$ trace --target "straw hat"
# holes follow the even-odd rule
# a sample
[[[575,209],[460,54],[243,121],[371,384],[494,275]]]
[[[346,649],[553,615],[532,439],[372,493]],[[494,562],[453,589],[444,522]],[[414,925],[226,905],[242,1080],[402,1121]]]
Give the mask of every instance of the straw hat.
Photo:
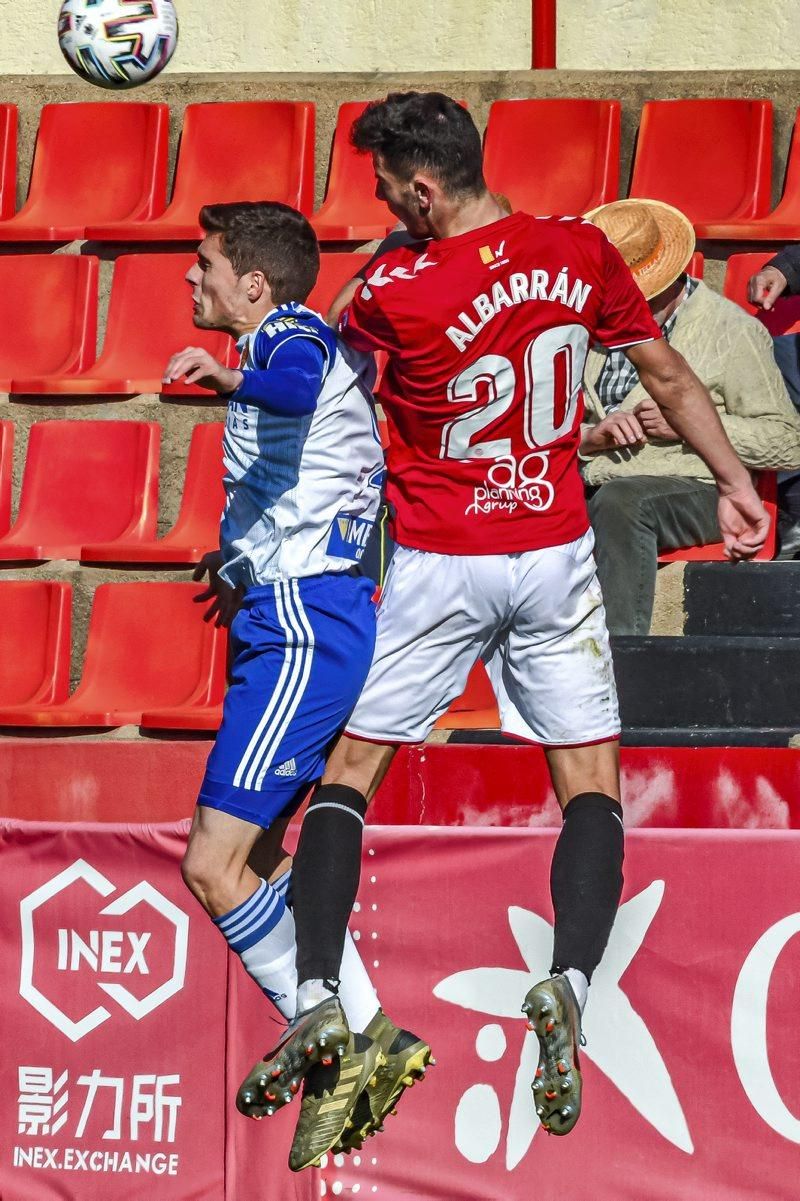
[[[611,202],[586,213],[586,218],[601,229],[620,252],[646,299],[650,299],[667,289],[685,270],[695,249],[695,236],[692,224],[684,214],[670,205],[654,200],[633,198]]]

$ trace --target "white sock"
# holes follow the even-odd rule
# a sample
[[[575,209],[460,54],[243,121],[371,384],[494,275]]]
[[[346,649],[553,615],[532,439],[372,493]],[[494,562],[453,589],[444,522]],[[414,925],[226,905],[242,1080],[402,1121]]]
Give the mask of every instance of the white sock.
[[[302,1014],[335,995],[332,989],[321,979],[314,979],[303,982],[297,989],[297,1015]]]
[[[352,1033],[363,1033],[380,1008],[379,1000],[351,934],[347,931],[340,972],[339,995]],[[316,979],[304,982],[297,990],[297,1013],[302,1013],[334,995],[329,985],[331,981]]]
[[[349,929],[346,936],[340,972],[340,987],[339,994],[352,1032],[362,1034],[380,1009],[379,999]]]
[[[222,917],[213,919],[233,951],[238,955],[245,969],[283,1016],[290,1020],[295,1015],[296,1001],[295,929],[293,916],[286,905],[285,890],[278,887],[283,881],[277,881],[276,887],[261,879],[259,886],[250,898]]]
[[[244,953],[238,952],[245,968],[283,1015],[291,1020],[297,1012],[310,1008],[331,994],[321,980],[305,992],[308,1002],[299,1005],[295,959],[296,949],[294,921],[290,907],[291,869],[270,884],[261,884],[281,897],[282,912],[274,929]],[[340,998],[352,1033],[363,1033],[380,1008],[379,1000],[351,934],[348,929],[340,972]],[[229,922],[239,929],[246,910],[258,894],[217,922],[225,935]]]
[[[569,981],[578,1002],[581,1015],[585,1008],[588,996],[589,983],[587,978],[583,972],[578,969],[568,968],[562,973]]]

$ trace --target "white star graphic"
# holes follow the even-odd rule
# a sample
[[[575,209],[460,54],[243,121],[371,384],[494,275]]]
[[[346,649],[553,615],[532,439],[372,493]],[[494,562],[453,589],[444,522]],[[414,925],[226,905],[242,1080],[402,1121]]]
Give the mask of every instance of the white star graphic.
[[[667,1068],[647,1026],[619,985],[620,979],[641,946],[664,896],[664,882],[658,880],[620,907],[604,958],[594,975],[583,1026],[587,1044],[582,1052],[616,1085],[642,1117],[672,1144],[690,1155],[694,1149],[688,1126]],[[538,914],[519,907],[508,908],[509,923],[527,971],[505,968],[477,968],[453,974],[434,987],[435,997],[485,1015],[521,1020],[521,1003],[530,986],[548,976],[553,936],[552,926]],[[506,1147],[506,1167],[510,1171],[517,1167],[528,1151],[539,1125],[529,1090],[538,1061],[538,1040],[531,1034],[524,1038],[511,1106]]]

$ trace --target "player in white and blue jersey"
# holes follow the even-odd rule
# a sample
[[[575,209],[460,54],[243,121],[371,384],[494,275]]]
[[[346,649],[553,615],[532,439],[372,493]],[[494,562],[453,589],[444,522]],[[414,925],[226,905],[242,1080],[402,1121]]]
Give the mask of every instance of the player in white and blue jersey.
[[[250,974],[288,1020],[296,1014],[294,923],[286,897],[288,860],[281,839],[290,818],[322,773],[327,752],[352,711],[370,666],[375,640],[374,582],[354,573],[379,509],[383,461],[371,400],[360,373],[365,362],[345,349],[319,315],[303,306],[320,268],[317,240],[305,217],[284,205],[264,202],[206,206],[200,218],[205,235],[190,273],[196,326],[225,330],[237,339],[241,367],[230,370],[201,349],[188,347],[172,357],[163,378],[197,381],[228,399],[224,452],[226,502],[221,522],[219,551],[204,558],[194,578],[209,577],[210,616],[230,628],[232,663],[221,728],[208,760],[183,866],[184,878]],[[364,1029],[380,1015],[378,1000],[350,940],[342,960],[342,1002],[356,1013],[354,1042],[322,1023],[309,1059],[331,1060],[330,1052],[347,1053],[346,1108],[338,1107],[314,1159],[336,1143],[359,1094],[386,1059]],[[242,1087],[236,1103],[248,1116],[261,1117],[291,1100],[303,1075],[274,1093],[255,1067],[251,1087]],[[314,1111],[341,1084],[339,1058],[311,1072],[304,1100]],[[247,862],[258,840],[262,879]],[[305,1150],[291,1166],[305,1167]]]

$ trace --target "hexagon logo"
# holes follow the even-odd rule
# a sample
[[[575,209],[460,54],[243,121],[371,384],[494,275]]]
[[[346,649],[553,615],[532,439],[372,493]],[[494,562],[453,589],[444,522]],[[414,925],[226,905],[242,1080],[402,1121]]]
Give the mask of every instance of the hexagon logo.
[[[189,916],[144,880],[93,913],[98,928],[82,932],[68,924],[57,928],[57,966],[59,971],[93,976],[93,984],[136,1021],[141,1020],[181,990],[185,980],[188,946]],[[64,1002],[55,1003],[52,984],[43,988],[37,969],[37,933],[34,917],[45,906],[80,881],[104,899],[117,892],[114,884],[84,860],[80,859],[22,899],[20,906],[22,948],[20,976],[20,995],[49,1022],[75,1043],[112,1017],[112,1010],[98,1004],[77,1018],[65,1012]],[[104,928],[108,918],[124,918],[143,904],[158,915],[162,930],[166,927],[171,947],[161,950],[160,959],[168,966],[157,973],[151,989],[141,994],[121,983],[96,978],[101,975],[123,975],[141,982],[151,975],[147,952],[154,932],[125,929],[125,923],[116,921],[117,930]]]

